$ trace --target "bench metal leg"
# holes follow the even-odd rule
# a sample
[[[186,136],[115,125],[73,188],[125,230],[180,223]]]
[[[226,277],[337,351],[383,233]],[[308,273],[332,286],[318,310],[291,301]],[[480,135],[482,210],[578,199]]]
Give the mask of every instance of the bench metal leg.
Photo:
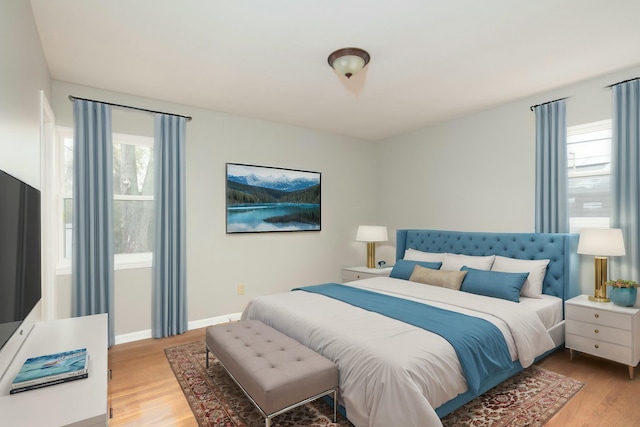
[[[333,398],[334,402],[333,409],[333,423],[336,423],[337,421],[337,408],[338,404],[337,393],[337,387],[333,392]]]
[[[208,346],[204,346],[206,347],[206,367],[208,370],[209,364],[209,350]]]
[[[265,427],[270,427],[271,425],[271,419],[268,417],[266,417],[265,420]]]

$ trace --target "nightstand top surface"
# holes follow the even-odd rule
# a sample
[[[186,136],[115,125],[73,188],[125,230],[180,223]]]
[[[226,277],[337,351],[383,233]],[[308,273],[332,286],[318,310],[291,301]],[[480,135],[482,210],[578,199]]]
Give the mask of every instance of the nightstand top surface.
[[[632,314],[640,311],[640,306],[636,305],[632,307],[625,307],[619,306],[611,302],[595,302],[588,299],[588,295],[580,295],[565,301],[566,304],[570,304],[585,307],[611,311],[616,312]]]
[[[387,274],[391,271],[393,267],[375,268],[368,268],[365,266],[357,266],[353,267],[344,267],[345,270],[348,270],[356,272],[374,274]]]

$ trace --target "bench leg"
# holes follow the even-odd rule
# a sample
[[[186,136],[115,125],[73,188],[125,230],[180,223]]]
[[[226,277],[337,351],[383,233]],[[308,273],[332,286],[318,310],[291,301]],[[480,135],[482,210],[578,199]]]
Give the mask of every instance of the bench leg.
[[[206,367],[208,370],[209,364],[209,350],[208,346],[204,346],[206,347]]]
[[[271,425],[271,419],[268,417],[266,417],[265,420],[265,427],[270,427]]]
[[[337,421],[337,405],[338,407],[337,390],[339,389],[335,388],[333,392],[333,398],[334,402],[333,409],[333,423],[336,423]]]

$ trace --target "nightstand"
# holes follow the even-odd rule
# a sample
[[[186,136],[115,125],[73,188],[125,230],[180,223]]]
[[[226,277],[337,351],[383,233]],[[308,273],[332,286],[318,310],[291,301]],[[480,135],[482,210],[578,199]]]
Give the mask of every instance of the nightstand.
[[[640,307],[621,307],[611,303],[604,303],[589,301],[587,295],[580,295],[565,302],[565,346],[570,349],[572,360],[574,350],[586,353],[624,364],[628,366],[630,379],[634,379],[634,368],[640,361]]]
[[[358,280],[375,277],[382,277],[389,276],[392,269],[392,267],[378,268],[370,268],[358,266],[359,267],[349,267],[343,268],[342,277],[343,283],[346,282]]]

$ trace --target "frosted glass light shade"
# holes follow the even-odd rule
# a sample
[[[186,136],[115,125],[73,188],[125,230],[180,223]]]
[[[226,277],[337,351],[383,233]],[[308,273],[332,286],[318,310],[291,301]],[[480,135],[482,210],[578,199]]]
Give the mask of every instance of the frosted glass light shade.
[[[359,226],[356,237],[356,241],[371,242],[379,242],[388,241],[388,235],[386,226]]]
[[[580,231],[580,237],[577,251],[579,254],[599,256],[622,256],[626,255],[623,237],[621,229],[609,228],[587,228]]]
[[[349,77],[356,74],[361,71],[365,64],[363,59],[357,56],[353,55],[348,55],[336,59],[333,64],[333,68],[340,74]]]

